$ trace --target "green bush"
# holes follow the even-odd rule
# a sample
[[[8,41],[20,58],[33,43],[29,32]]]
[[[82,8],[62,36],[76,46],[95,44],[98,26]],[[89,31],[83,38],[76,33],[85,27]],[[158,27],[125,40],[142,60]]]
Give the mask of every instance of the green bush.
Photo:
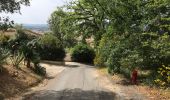
[[[9,55],[9,54],[8,50],[0,48],[0,72],[2,72],[2,64],[6,63],[5,62],[5,61]]]
[[[89,63],[93,63],[94,57],[95,57],[95,53],[93,49],[89,46],[85,44],[79,44],[77,45],[72,49],[71,56],[72,61],[81,62]]]
[[[23,53],[24,57],[24,58],[27,62],[27,66],[29,69],[30,65],[31,62],[35,64],[38,64],[40,61],[39,51],[37,50],[39,46],[37,42],[37,39],[33,39],[33,40],[28,42],[24,45],[21,46],[19,51]]]
[[[8,41],[10,38],[11,37],[1,34],[0,35],[0,46],[4,47],[8,45]]]
[[[58,38],[51,34],[46,34],[42,36],[39,41],[40,46],[39,50],[41,59],[44,60],[52,60],[56,61],[57,60],[62,61],[65,57],[65,51],[60,40]]]
[[[37,63],[34,67],[34,72],[38,74],[39,75],[45,76],[46,74],[46,69],[38,64]]]
[[[107,36],[103,37],[100,42],[99,46],[97,48],[97,55],[95,59],[99,60],[94,62],[100,65],[106,65],[108,68],[108,72],[112,74],[113,73],[120,73],[124,75],[125,77],[130,78],[131,71],[136,67],[138,67],[141,69],[148,69],[152,71],[155,75],[151,77],[147,77],[146,79],[147,83],[153,83],[154,80],[158,74],[156,74],[153,72],[156,72],[157,68],[163,64],[167,67],[170,63],[170,52],[169,54],[170,46],[170,35],[165,33],[161,35],[155,32],[149,32],[145,33],[136,33],[128,35],[124,35],[120,36],[115,34],[113,38],[107,34]],[[159,80],[160,84],[164,84],[168,82],[163,82],[163,80]],[[161,79],[163,78],[158,78]]]
[[[96,50],[95,54],[96,52],[96,55],[94,61],[95,66],[101,67],[105,67],[106,65],[106,63],[104,62],[106,62],[108,57],[109,57],[111,49],[110,47],[112,46],[111,42],[107,40],[110,40],[111,38],[112,37],[103,36],[101,40],[100,41],[99,45]]]
[[[160,69],[159,67],[157,79],[155,81],[156,84],[162,87],[166,87],[170,86],[170,66],[167,66],[163,65]]]
[[[14,37],[11,37],[8,42],[7,48],[12,51],[10,52],[13,54],[15,53],[13,52],[17,52],[23,47],[21,46],[26,46],[27,42],[31,41],[33,39],[27,35],[24,31],[25,30],[19,29],[18,28],[17,32]]]

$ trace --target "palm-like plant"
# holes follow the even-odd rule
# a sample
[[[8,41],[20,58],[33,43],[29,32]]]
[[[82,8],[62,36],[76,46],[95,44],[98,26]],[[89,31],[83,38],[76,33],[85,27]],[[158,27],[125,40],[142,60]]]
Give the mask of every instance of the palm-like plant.
[[[37,48],[37,40],[36,39],[32,39],[34,40],[25,43],[25,45],[22,45],[20,51],[21,52],[22,52],[24,57],[24,61],[26,61],[26,65],[29,69],[31,66],[31,62],[35,64],[38,64],[39,63],[39,59],[40,59],[38,54],[36,50]]]

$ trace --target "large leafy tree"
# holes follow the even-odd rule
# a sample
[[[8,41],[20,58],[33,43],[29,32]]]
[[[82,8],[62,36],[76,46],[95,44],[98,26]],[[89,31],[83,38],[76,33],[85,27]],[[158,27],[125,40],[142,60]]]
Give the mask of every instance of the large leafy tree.
[[[120,34],[137,32],[141,31],[140,27],[140,23],[143,16],[142,11],[144,5],[144,1],[136,0],[137,1],[131,0],[127,1],[121,0],[92,0],[76,0],[76,1],[69,3],[71,4],[66,7],[73,13],[70,13],[70,21],[74,22],[74,25],[78,28],[76,28],[78,32],[78,33],[82,33],[79,35],[82,35],[84,39],[92,35],[95,40],[95,44],[98,45],[99,40],[100,41],[103,34],[107,32],[105,31],[111,26],[114,28],[113,33],[118,33]]]
[[[52,31],[61,42],[63,39],[63,37],[65,33],[64,27],[65,29],[64,25],[64,21],[67,15],[66,11],[65,13],[61,8],[59,8],[54,12],[52,13],[50,18],[48,22],[51,30],[52,30]]]
[[[60,41],[64,47],[73,46],[75,43],[75,34],[76,36],[75,32],[76,34],[75,30],[76,26],[75,28],[74,24],[72,20],[71,21],[69,16],[71,12],[66,11],[62,8],[57,8],[56,11],[53,12],[50,17],[48,21],[48,23],[52,32]]]
[[[19,12],[19,11],[21,7],[21,5],[29,5],[29,0],[1,0],[0,3],[0,12],[12,13]]]
[[[100,40],[102,35],[105,31],[106,27],[108,23],[106,14],[105,13],[102,8],[101,8],[99,4],[97,4],[96,0],[77,0],[71,3],[66,7],[71,11],[73,12],[69,14],[70,18],[70,21],[74,22],[74,25],[77,27],[76,30],[82,38],[83,41],[87,38],[91,36],[93,36],[96,42]]]
[[[86,38],[93,37],[95,41],[95,49],[96,53],[95,64],[101,66],[108,66],[109,72],[118,72],[122,73],[128,77],[130,76],[130,72],[136,67],[151,69],[152,72],[156,72],[157,68],[163,65],[169,66],[170,59],[170,54],[169,52],[170,48],[169,44],[170,36],[170,0],[74,0],[64,7],[68,10],[64,11],[67,15],[64,17],[55,12],[56,15],[52,14],[57,18],[53,21],[57,23],[56,25],[59,26],[63,21],[62,25],[64,25],[67,30],[67,34],[73,34],[82,37],[82,42],[84,42]],[[60,25],[60,29],[64,30],[62,28]],[[55,27],[57,30],[59,29]],[[156,75],[149,75],[152,76]]]

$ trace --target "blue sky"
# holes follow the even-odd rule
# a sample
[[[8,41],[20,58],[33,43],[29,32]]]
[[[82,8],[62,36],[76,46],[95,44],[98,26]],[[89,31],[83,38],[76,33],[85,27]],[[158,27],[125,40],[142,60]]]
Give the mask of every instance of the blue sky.
[[[22,14],[16,14],[8,15],[10,18],[11,19],[15,21],[15,23],[24,24],[47,24],[47,21],[50,16],[50,15],[56,8],[65,4],[70,0],[31,0],[31,6],[25,7],[26,6],[22,6],[21,11]]]

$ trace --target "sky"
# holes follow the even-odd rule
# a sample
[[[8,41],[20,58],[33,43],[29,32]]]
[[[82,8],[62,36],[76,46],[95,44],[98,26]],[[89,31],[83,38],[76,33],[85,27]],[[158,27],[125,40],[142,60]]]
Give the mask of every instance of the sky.
[[[47,22],[51,14],[56,8],[65,4],[70,0],[31,0],[31,5],[27,7],[26,6],[22,6],[21,9],[21,14],[12,14],[12,15],[10,14],[6,15],[10,17],[10,19],[15,21],[15,23],[22,24],[47,24]]]

